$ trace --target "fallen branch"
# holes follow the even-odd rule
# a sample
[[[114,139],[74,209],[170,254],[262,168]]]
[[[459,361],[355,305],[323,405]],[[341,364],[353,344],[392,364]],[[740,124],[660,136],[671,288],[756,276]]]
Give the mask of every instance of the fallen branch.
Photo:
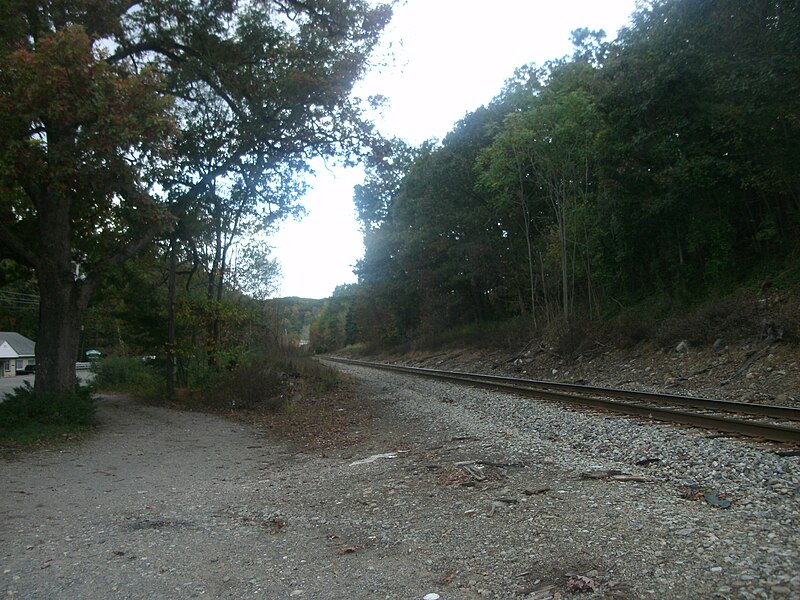
[[[769,344],[759,351],[755,351],[748,357],[740,368],[730,377],[720,382],[720,385],[726,385],[746,372],[754,363],[767,355],[769,348]]]
[[[623,482],[635,482],[652,483],[656,481],[654,478],[646,476],[640,476],[627,474],[616,470],[608,470],[606,471],[599,471],[587,473],[583,473],[579,476],[583,479],[606,480],[611,480]]]
[[[482,481],[486,480],[486,476],[481,473],[478,468],[472,465],[467,464],[463,465],[460,465],[462,469],[476,481]]]
[[[536,338],[533,338],[513,357],[507,360],[508,363],[512,363],[521,358],[524,354],[534,342]]]
[[[748,357],[742,366],[729,378],[720,382],[720,385],[726,385],[746,371],[758,360],[766,356],[770,348],[774,343],[783,339],[784,332],[782,328],[773,321],[769,321],[764,324],[766,335],[763,347],[757,351],[753,351]]]
[[[520,462],[510,463],[504,463],[491,461],[481,460],[470,460],[468,461],[462,461],[454,463],[454,466],[461,467],[468,465],[480,465],[493,467],[500,468],[522,468],[526,466],[525,464]]]

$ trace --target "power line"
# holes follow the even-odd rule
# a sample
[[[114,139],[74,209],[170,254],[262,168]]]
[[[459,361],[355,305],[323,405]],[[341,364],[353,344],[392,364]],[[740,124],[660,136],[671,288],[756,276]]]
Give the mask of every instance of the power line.
[[[39,304],[39,296],[35,294],[31,294],[1,290],[0,291],[0,304],[4,307],[15,309],[20,309],[37,308]]]

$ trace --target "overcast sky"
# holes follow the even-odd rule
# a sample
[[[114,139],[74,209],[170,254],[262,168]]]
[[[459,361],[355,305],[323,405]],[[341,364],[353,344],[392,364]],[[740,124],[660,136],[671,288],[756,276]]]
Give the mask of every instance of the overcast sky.
[[[635,7],[635,0],[408,0],[399,7],[383,38],[383,47],[375,58],[377,62],[389,60],[391,66],[374,69],[356,89],[357,95],[383,94],[391,103],[375,121],[385,135],[402,137],[415,145],[432,138],[442,139],[463,116],[492,100],[517,67],[533,62],[540,65],[549,60],[571,53],[570,32],[577,28],[604,29],[611,38],[628,20]],[[352,202],[353,186],[362,180],[360,170],[332,168],[320,163],[313,188],[304,200],[308,214],[301,222],[287,221],[269,240],[282,267],[283,280],[278,296],[329,297],[338,284],[356,282],[351,268],[363,254],[363,245]]]

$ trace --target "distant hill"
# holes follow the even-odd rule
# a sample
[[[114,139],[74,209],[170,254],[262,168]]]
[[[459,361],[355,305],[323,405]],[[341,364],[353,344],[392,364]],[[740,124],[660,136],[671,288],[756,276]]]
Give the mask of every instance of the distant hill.
[[[296,297],[274,299],[267,301],[267,306],[274,310],[276,318],[288,336],[290,340],[298,342],[308,339],[308,333],[310,326],[324,305],[326,299],[312,299]]]

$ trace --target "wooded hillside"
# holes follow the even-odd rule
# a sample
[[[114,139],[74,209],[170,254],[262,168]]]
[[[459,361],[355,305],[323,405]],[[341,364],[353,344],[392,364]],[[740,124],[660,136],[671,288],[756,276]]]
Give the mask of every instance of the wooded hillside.
[[[800,13],[796,2],[756,0],[659,0],[643,4],[614,42],[606,42],[603,33],[580,29],[573,33],[574,55],[542,65],[523,65],[490,104],[466,115],[441,142],[432,141],[416,149],[395,141],[372,159],[367,182],[354,195],[365,233],[366,255],[358,266],[359,284],[335,300],[337,309],[324,312],[330,323],[317,325],[317,345],[327,348],[351,339],[386,345],[460,326],[526,316],[534,326],[608,317],[630,307],[658,304],[665,313],[746,287],[797,286],[800,216]]]

